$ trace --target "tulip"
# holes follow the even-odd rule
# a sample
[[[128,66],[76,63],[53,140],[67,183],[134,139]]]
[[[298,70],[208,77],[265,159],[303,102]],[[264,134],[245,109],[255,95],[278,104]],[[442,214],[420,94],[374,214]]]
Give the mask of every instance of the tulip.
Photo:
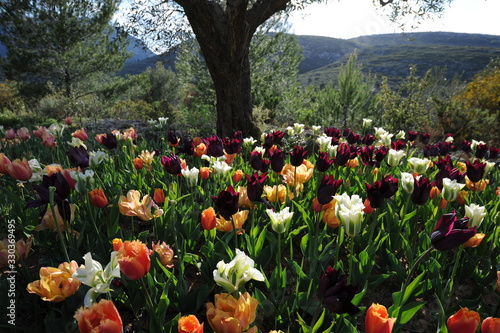
[[[112,301],[105,299],[101,299],[100,301],[87,308],[82,307],[77,310],[74,316],[78,323],[78,327],[81,333],[103,332],[112,333],[121,333],[123,330],[122,320],[118,311]]]
[[[483,320],[481,327],[481,332],[484,333],[496,333],[500,332],[500,318],[488,317]]]
[[[148,150],[143,150],[139,156],[139,157],[142,161],[144,165],[151,165],[153,162],[156,152],[154,150],[151,154]]]
[[[230,186],[225,190],[221,191],[217,197],[213,196],[211,197],[214,201],[219,214],[227,220],[230,220],[232,215],[238,211],[238,201],[239,193],[235,192],[232,186]]]
[[[187,315],[189,316],[184,316],[179,318],[178,325],[178,333],[203,333],[204,331],[204,323],[200,324],[196,316],[192,315]]]
[[[102,144],[108,149],[115,149],[117,146],[117,139],[114,133],[107,133],[105,134],[99,134],[95,137],[96,141],[97,141]]]
[[[102,188],[97,188],[89,192],[89,195],[92,205],[98,208],[102,208],[107,206],[109,202]]]
[[[165,192],[163,189],[159,188],[155,188],[154,192],[153,197],[154,202],[159,205],[163,204],[165,201]]]
[[[260,175],[257,173],[255,173],[251,176],[246,175],[247,181],[247,194],[250,201],[255,202],[261,202],[262,200],[261,195],[262,197],[263,191],[263,183],[267,180],[268,176],[266,172]]]
[[[335,180],[331,174],[330,176],[324,175],[322,180],[318,188],[318,195],[317,193],[318,202],[322,205],[328,204],[332,200],[338,189],[342,185],[343,179]]]
[[[344,194],[333,196],[337,202],[335,207],[335,211],[338,218],[343,224],[346,232],[348,236],[353,237],[359,233],[361,229],[361,226],[364,213],[363,209],[365,208],[362,199],[357,195],[353,195],[350,197],[345,193]]]
[[[258,269],[254,268],[254,260],[249,257],[242,251],[236,248],[236,254],[232,261],[227,264],[222,260],[218,262],[217,269],[213,271],[214,281],[228,292],[232,293],[238,290],[247,282],[251,280],[262,281],[265,279],[262,273]]]
[[[116,238],[113,241],[113,250],[118,252],[118,260],[121,272],[127,276],[130,280],[138,280],[147,274],[150,268],[150,251],[145,244],[138,240],[124,242],[120,239]]]
[[[466,163],[467,171],[467,176],[470,181],[474,183],[479,182],[483,177],[485,171],[486,163],[482,163],[478,160],[476,160],[472,163],[471,164],[468,160]]]
[[[211,230],[216,227],[217,221],[216,215],[215,211],[213,207],[209,207],[201,212],[201,225],[203,229],[207,230]]]
[[[10,258],[14,258],[16,264],[23,260],[27,258],[30,252],[33,240],[33,236],[30,236],[27,240],[21,239],[16,242],[12,239],[4,238],[0,243],[0,269],[2,269],[9,266],[9,261],[13,259]],[[10,269],[13,270],[13,267]]]
[[[222,176],[228,173],[232,168],[232,167],[228,165],[225,161],[218,161],[218,160],[214,162],[213,161],[212,168],[216,175],[222,175]]]
[[[291,152],[290,153],[290,164],[293,166],[297,167],[301,165],[307,152],[308,151],[305,151],[303,147],[296,145],[293,151]]]
[[[470,227],[474,227],[479,228],[483,220],[486,215],[486,208],[473,203],[469,204],[471,205],[465,205],[465,214],[469,219],[469,221]]]
[[[74,137],[80,139],[82,141],[86,141],[88,138],[88,136],[84,128],[80,128],[82,129],[77,130],[71,134],[73,138]]]
[[[165,242],[161,242],[160,244],[159,240],[157,243],[153,243],[152,246],[152,250],[158,254],[160,258],[160,261],[163,266],[167,268],[172,268],[174,265],[173,257],[174,259],[174,253],[171,247],[166,244]]]
[[[288,192],[288,198],[291,200],[294,196],[293,192],[287,190],[286,186],[285,186],[281,184],[272,186],[266,185],[264,185],[263,190],[264,188],[265,195],[267,200],[271,202],[277,202],[279,201],[281,203],[285,202]]]
[[[483,233],[476,233],[476,234],[464,243],[464,247],[476,247],[480,245],[485,236],[485,234]]]
[[[322,305],[333,314],[341,314],[346,313],[351,316],[354,315],[361,310],[353,304],[352,300],[356,293],[357,286],[347,285],[347,275],[340,275],[340,272],[329,266],[321,276],[318,292]]]
[[[52,213],[52,208],[48,207],[41,220],[41,223],[35,226],[34,230],[38,231],[42,230],[49,229],[54,232],[58,233],[58,228],[56,222],[57,221],[59,225],[59,230],[64,231],[66,230],[66,224],[70,225],[73,223],[75,216],[76,204],[69,204],[69,206],[65,207],[64,215],[66,216],[64,221],[57,206],[54,210],[56,214],[55,219]],[[66,219],[66,223],[64,222]]]
[[[417,205],[421,205],[425,204],[428,199],[430,195],[430,191],[434,185],[434,183],[430,183],[428,177],[423,177],[419,177],[414,179],[414,189],[411,195],[411,199],[413,203]]]
[[[100,294],[108,293],[110,290],[110,285],[114,278],[120,278],[120,270],[117,256],[117,252],[112,252],[111,255],[110,261],[103,270],[103,268],[100,262],[93,259],[90,252],[83,257],[85,264],[76,269],[72,276],[77,279],[83,284],[91,287],[87,292],[84,299],[84,305],[88,307],[92,305]]]
[[[144,162],[143,161],[140,157],[135,157],[133,161],[133,165],[136,170],[142,170],[144,166]]]
[[[163,210],[159,208],[149,195],[145,195],[141,201],[140,199],[141,193],[135,190],[131,190],[127,193],[127,197],[121,196],[119,200],[119,210],[121,214],[128,216],[135,216],[139,217],[142,221],[148,221],[163,214]]]
[[[442,196],[444,200],[451,202],[456,200],[458,196],[459,191],[465,186],[465,184],[461,184],[456,181],[457,180],[452,180],[448,178],[444,178],[442,181],[443,185]]]
[[[380,146],[380,147],[374,150],[375,157],[376,161],[380,163],[385,158],[388,153],[388,148],[384,146]]]
[[[408,159],[408,163],[411,167],[414,173],[421,174],[425,173],[429,167],[430,160],[423,158],[412,157]]]
[[[334,208],[327,208],[324,212],[321,220],[331,228],[337,228],[339,227],[341,222],[340,221],[335,213],[335,206],[332,207]],[[334,200],[331,201],[335,202]]]
[[[205,180],[209,178],[211,171],[212,170],[208,167],[201,167],[200,170],[200,174],[201,178]]]
[[[235,229],[237,230],[237,234],[241,234],[245,231],[241,228],[248,218],[249,210],[241,210],[231,216],[231,219],[226,220],[222,215],[218,220],[217,218],[216,228],[218,231],[229,232]]]
[[[320,152],[316,163],[316,169],[321,172],[326,172],[330,167],[333,164],[334,160],[331,160],[326,152]]]
[[[295,167],[290,164],[286,164],[283,169],[281,173],[285,181],[288,186],[297,186],[305,183],[312,177],[314,169],[309,167],[305,164],[301,164],[299,167]]]
[[[78,265],[74,260],[69,263],[66,262],[59,265],[58,268],[52,267],[42,267],[39,272],[40,280],[37,280],[28,284],[27,291],[38,295],[45,301],[56,302],[60,302],[77,292],[81,283],[78,279],[72,277],[78,266]]]
[[[467,217],[458,220],[455,212],[441,216],[431,236],[431,242],[434,248],[438,250],[443,251],[451,249],[465,243],[468,240],[476,234],[476,227],[469,228],[468,226],[469,218]]]
[[[255,326],[249,329],[247,328],[256,320],[256,313],[258,302],[255,298],[251,297],[249,293],[246,292],[237,299],[229,294],[223,293],[215,295],[215,304],[211,303],[207,303],[207,310],[206,315],[209,323],[215,333],[243,333],[241,332],[253,333],[257,332],[257,327]]]
[[[286,207],[278,213],[277,213],[270,209],[266,209],[266,213],[267,213],[269,217],[271,222],[271,226],[274,231],[278,233],[283,233],[287,231],[290,225],[293,216],[293,212],[289,212],[289,207]]]
[[[406,154],[403,150],[399,150],[391,149],[388,152],[387,159],[386,161],[389,166],[394,167],[398,165],[399,165],[400,161],[401,161],[402,157],[406,156]]]
[[[8,172],[8,168],[7,168],[10,163],[11,165],[11,162],[7,156],[3,153],[0,153],[0,174],[7,174]]]
[[[281,172],[284,166],[284,154],[282,150],[281,149],[277,149],[271,152],[269,152],[270,156],[270,162],[271,168],[274,172],[279,173]]]
[[[20,181],[28,181],[32,176],[32,171],[30,166],[26,158],[23,158],[21,162],[21,160],[17,159],[6,165],[7,172],[11,175],[10,176]]]
[[[381,189],[382,184],[380,180],[378,181],[377,181],[371,185],[367,183],[365,183],[366,188],[367,190],[367,194],[369,202],[369,206],[372,208],[380,208],[382,205],[384,198],[382,194]]]
[[[17,137],[21,140],[26,141],[30,139],[30,135],[29,130],[25,127],[23,127],[16,131],[16,133]]]
[[[196,186],[198,180],[198,176],[200,172],[200,170],[195,167],[194,167],[190,169],[189,168],[183,169],[181,171],[182,175],[186,178],[187,184],[189,187],[193,187]]]
[[[413,192],[414,188],[415,181],[413,175],[410,173],[405,172],[401,172],[401,184],[403,188],[406,192],[411,194]]]
[[[480,315],[475,311],[468,310],[468,308],[462,308],[454,314],[449,317],[447,321],[447,326],[449,333],[475,333],[480,322]]]
[[[207,155],[211,157],[218,157],[223,156],[223,146],[222,139],[218,136],[213,136],[206,138],[203,140],[207,148],[206,152],[206,156]]]
[[[366,333],[388,333],[392,332],[393,325],[396,319],[388,317],[388,313],[386,307],[379,304],[373,303],[367,310],[365,320],[365,329]]]
[[[90,152],[89,153],[89,165],[92,167],[96,166],[103,162],[104,160],[108,158],[108,156],[105,152],[101,151],[92,151]]]
[[[232,178],[233,182],[237,182],[236,183],[240,181],[243,177],[245,175],[243,171],[241,170],[236,170],[233,175]]]
[[[231,155],[240,153],[242,148],[242,140],[243,140],[240,134],[241,132],[235,132],[233,138],[224,138],[223,140],[223,144],[224,150],[227,154]]]
[[[181,174],[182,167],[181,166],[181,162],[178,156],[174,154],[169,155],[171,156],[162,156],[161,159],[161,163],[167,172],[173,175],[177,175]]]

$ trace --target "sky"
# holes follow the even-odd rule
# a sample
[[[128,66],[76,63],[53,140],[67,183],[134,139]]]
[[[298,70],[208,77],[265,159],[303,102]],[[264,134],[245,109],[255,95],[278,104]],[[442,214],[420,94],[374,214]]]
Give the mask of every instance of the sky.
[[[311,35],[332,37],[346,39],[366,35],[390,33],[401,33],[399,26],[393,23],[382,13],[378,10],[371,0],[330,0],[328,4],[315,4],[307,6],[304,10],[293,12],[288,20],[291,25],[290,32],[299,35]],[[446,9],[442,16],[429,20],[424,21],[417,30],[411,30],[409,26],[404,32],[431,31],[438,31],[487,34],[500,36],[500,0],[453,0],[450,5],[446,5]]]

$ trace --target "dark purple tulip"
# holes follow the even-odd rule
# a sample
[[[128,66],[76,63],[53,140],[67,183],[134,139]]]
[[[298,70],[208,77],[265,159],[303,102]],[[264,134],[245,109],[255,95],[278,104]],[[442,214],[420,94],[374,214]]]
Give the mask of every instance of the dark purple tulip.
[[[348,128],[345,128],[342,134],[343,137],[347,138],[351,132],[352,131]]]
[[[256,173],[254,173],[251,177],[247,175],[246,174],[247,182],[247,194],[250,201],[255,202],[261,202],[262,200],[263,188],[263,184],[266,180],[268,177],[267,173],[262,174],[260,175]]]
[[[373,144],[375,142],[376,138],[371,134],[366,134],[364,138],[362,139],[362,143],[367,146],[369,146]]]
[[[113,149],[117,147],[117,141],[116,136],[112,133],[108,133],[104,135],[103,135],[101,139],[101,143],[108,149]]]
[[[267,149],[271,148],[274,144],[274,135],[273,133],[269,133],[264,136],[264,142],[262,146]]]
[[[463,139],[461,146],[461,150],[463,150],[466,154],[467,152],[467,154],[472,152],[471,146],[471,142],[464,140]]]
[[[180,139],[177,134],[173,131],[168,131],[167,134],[167,140],[170,146],[172,147],[176,147],[179,145],[180,141]]]
[[[420,135],[420,139],[421,141],[424,145],[429,143],[430,139],[430,133],[421,133]]]
[[[337,139],[340,138],[341,134],[340,135],[340,130],[334,127],[329,127],[331,128],[324,128],[324,132],[328,137],[337,138]]]
[[[453,164],[450,156],[448,155],[447,155],[443,157],[445,158],[439,157],[438,159],[434,164],[439,168],[437,169],[441,169],[446,166],[447,166],[451,168],[453,167]]]
[[[321,277],[318,292],[321,302],[325,308],[334,314],[341,314],[346,313],[351,316],[352,316],[358,313],[361,310],[353,304],[352,300],[355,295],[357,290],[357,286],[347,285],[347,275],[340,275],[340,272],[330,267],[328,267]]]
[[[249,161],[251,166],[254,170],[259,171],[262,169],[262,153],[258,151],[253,151],[250,153],[250,157]]]
[[[360,135],[353,132],[349,132],[349,133],[346,138],[347,142],[352,145],[355,144],[359,144],[361,141],[361,137]]]
[[[490,146],[489,149],[489,154],[488,158],[492,160],[496,160],[498,157],[500,153],[500,149]]]
[[[440,142],[436,145],[439,147],[439,155],[444,156],[448,155],[455,147],[451,142]]]
[[[219,214],[224,217],[225,220],[230,220],[233,215],[238,212],[238,207],[239,193],[234,191],[233,187],[229,186],[226,190],[221,191],[218,196],[210,196],[214,200],[215,206]]]
[[[339,166],[344,166],[351,157],[351,149],[349,145],[345,143],[341,143],[338,147],[336,156],[334,160],[335,164]]]
[[[484,159],[486,156],[488,152],[488,147],[486,144],[480,143],[479,143],[476,148],[475,157],[479,159]]]
[[[422,205],[426,203],[430,195],[430,191],[431,189],[434,185],[434,183],[430,183],[428,177],[420,177],[419,179],[415,178],[414,181],[414,189],[411,195],[411,199],[414,204],[418,205]]]
[[[394,178],[390,175],[386,175],[388,176],[383,177],[381,181],[381,193],[383,197],[387,199],[395,195],[398,189],[398,184],[399,180],[398,178]]]
[[[279,173],[281,172],[284,166],[284,155],[282,150],[281,149],[277,149],[273,151],[269,151],[271,168],[274,172]]]
[[[333,162],[334,161],[330,159],[327,153],[323,152],[320,152],[318,158],[316,162],[316,170],[318,170],[320,172],[326,172],[332,164]]]
[[[431,242],[434,248],[440,251],[448,250],[463,244],[476,234],[476,227],[468,228],[469,218],[465,217],[459,220],[458,221],[456,213],[454,210],[453,212],[442,216],[439,220],[431,236]]]
[[[275,131],[274,133],[273,131],[274,139],[274,143],[279,145],[280,144],[282,143],[282,139],[284,138],[285,134],[284,132],[280,131]]]
[[[371,185],[367,183],[365,183],[365,184],[367,191],[367,196],[369,201],[372,208],[380,208],[382,205],[384,198],[383,194],[382,193],[382,183],[379,179]]]
[[[391,144],[391,148],[395,150],[399,150],[407,148],[406,147],[406,143],[401,140],[396,140],[398,141],[392,141]]]
[[[425,145],[423,149],[423,153],[424,157],[435,157],[439,156],[439,154],[440,150],[438,145]]]
[[[332,137],[331,141],[331,145],[334,146],[339,144],[340,143],[339,138],[335,137]]]
[[[318,192],[317,196],[318,198],[318,202],[322,205],[328,204],[332,200],[338,189],[342,185],[343,179],[335,180],[333,176],[324,175],[322,180],[318,188]]]
[[[467,172],[466,171],[467,176],[471,182],[475,183],[479,181],[483,178],[486,165],[486,163],[482,163],[478,160],[476,160],[472,163],[466,160],[466,164]]]
[[[300,166],[303,162],[304,158],[307,153],[307,151],[305,151],[303,147],[296,145],[293,152],[290,152],[290,164],[296,167]]]
[[[203,140],[207,148],[206,155],[213,157],[218,157],[223,156],[223,146],[222,139],[218,136],[213,136],[206,138]]]
[[[453,164],[449,155],[446,155],[444,159],[440,157],[435,163],[439,170],[435,177],[435,184],[441,191],[443,186],[442,181],[444,178],[448,178],[452,180],[456,180],[458,182],[462,182],[465,176],[465,173],[460,173],[459,168],[453,168]]]
[[[162,156],[161,159],[161,163],[166,171],[171,174],[173,175],[177,175],[181,174],[182,167],[180,159],[177,155],[173,154],[169,155],[171,156]]]
[[[82,146],[78,147],[73,147],[68,149],[67,154],[68,157],[71,165],[75,167],[87,168],[89,165],[89,155],[86,149]]]
[[[194,151],[194,145],[192,139],[190,140],[183,140],[177,148],[178,153],[186,154],[187,155],[192,156]],[[159,151],[154,155],[156,156],[160,156],[160,152]]]
[[[223,141],[223,146],[226,153],[227,154],[237,154],[241,152],[242,146],[242,140],[235,138],[230,139],[228,138],[224,138]]]
[[[236,139],[241,140],[239,141],[243,142],[243,136],[242,131],[237,131],[233,133],[233,138]]]
[[[383,161],[387,154],[389,149],[388,148],[384,146],[380,146],[380,147],[374,150],[375,158],[379,163]]]
[[[68,182],[61,172],[57,172],[49,176],[45,174],[42,178],[42,185],[37,185],[33,184],[32,186],[41,198],[32,201],[27,204],[26,207],[37,207],[41,206],[50,202],[50,192],[49,187],[55,187],[54,198],[54,202],[60,202],[67,199],[69,197],[71,188]]]
[[[407,139],[412,142],[416,140],[418,138],[419,132],[413,131],[408,131],[407,134]]]
[[[267,173],[269,169],[270,161],[271,160],[263,159],[262,160],[262,166],[260,170],[258,170],[262,173]]]

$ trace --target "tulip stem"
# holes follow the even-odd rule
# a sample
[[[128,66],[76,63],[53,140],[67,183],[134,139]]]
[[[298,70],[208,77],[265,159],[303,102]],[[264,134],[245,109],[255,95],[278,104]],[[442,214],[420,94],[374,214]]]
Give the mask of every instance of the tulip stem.
[[[150,330],[154,332],[155,331],[161,329],[161,326],[155,312],[156,312],[149,292],[144,281],[144,277],[141,277],[140,280],[146,296],[146,301],[148,305],[150,313],[150,318],[152,316],[155,327],[156,328],[152,330],[150,326]]]
[[[70,262],[70,259],[68,254],[66,245],[64,240],[64,236],[60,227],[59,223],[54,206],[54,195],[56,188],[50,185],[49,190],[49,206],[51,210],[54,222],[55,222],[62,250],[68,263]]]
[[[456,274],[456,273],[461,256],[464,249],[464,244],[460,245],[458,251],[456,255],[455,262],[453,268],[452,273],[446,284],[444,289],[446,298],[448,298],[451,296],[451,292],[453,288],[453,281]]]
[[[351,281],[353,273],[353,268],[352,270],[353,265],[354,247],[354,242],[353,237],[350,237],[349,242],[349,267],[347,285],[351,284]]]

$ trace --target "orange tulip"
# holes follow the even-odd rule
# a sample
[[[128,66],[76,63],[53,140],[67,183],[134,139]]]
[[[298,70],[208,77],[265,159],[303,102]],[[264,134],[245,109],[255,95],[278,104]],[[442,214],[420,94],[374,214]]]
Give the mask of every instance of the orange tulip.
[[[213,207],[210,207],[202,211],[201,216],[201,224],[202,228],[206,230],[210,230],[216,227],[217,222],[216,213]]]
[[[248,197],[247,187],[239,186],[238,185],[237,192],[239,193],[238,202],[238,206],[240,207],[249,208],[251,209],[255,207],[255,205]]]
[[[71,277],[78,267],[78,265],[75,261],[71,261],[71,263],[67,263],[67,262],[60,264],[58,268],[50,267],[42,267],[39,272],[40,280],[37,280],[28,284],[27,291],[38,295],[45,301],[58,302],[64,301],[68,297],[74,294],[79,289],[80,283],[78,279]]]
[[[142,159],[140,157],[136,157],[133,161],[133,165],[136,170],[140,170],[144,167],[144,163]]]
[[[367,310],[365,320],[365,329],[366,333],[391,333],[396,319],[394,318],[389,318],[387,310],[385,306],[376,303],[372,303],[372,304]]]
[[[469,196],[469,192],[464,190],[461,190],[461,192],[460,190],[457,198],[456,201],[459,205],[464,205],[468,202],[466,200]]]
[[[235,213],[237,214],[232,215],[232,221],[230,220],[225,220],[222,216],[218,219],[217,220],[216,226],[217,230],[221,231],[226,232],[232,231],[235,227],[238,230],[236,234],[241,234],[245,231],[242,228],[243,224],[245,223],[248,217],[249,211],[250,210],[242,210]]]
[[[180,318],[179,317],[178,326],[178,332],[181,333],[203,333],[204,331],[204,323],[200,324],[196,316],[192,315],[187,315],[189,316],[184,316]]]
[[[97,188],[89,192],[89,195],[92,205],[98,208],[102,208],[107,206],[109,202],[102,188]]]
[[[200,174],[201,178],[205,180],[209,178],[211,171],[212,170],[208,167],[201,167],[200,170]]]
[[[487,179],[482,179],[477,182],[471,182],[467,176],[465,176],[466,187],[471,191],[476,192],[480,191],[484,191],[487,185],[488,183],[489,185],[489,180]]]
[[[206,145],[203,142],[195,146],[193,152],[193,156],[198,157],[200,157],[206,153],[207,149]]]
[[[484,239],[485,235],[484,233],[476,233],[476,234],[464,243],[464,247],[475,247],[479,246],[483,239]]]
[[[450,333],[475,333],[480,322],[480,316],[478,312],[470,310],[467,308],[462,308],[454,314],[449,317],[447,321],[447,327]]]
[[[290,200],[294,198],[294,195],[292,191],[287,191],[287,187],[281,184],[280,184],[278,185],[271,186],[267,185],[264,185],[264,192],[266,196],[266,199],[271,202],[275,202],[280,201],[278,202],[283,203],[286,199],[287,194],[288,192],[288,197]]]
[[[117,238],[113,240],[113,249],[118,252],[118,260],[121,272],[127,276],[130,280],[138,280],[147,274],[150,268],[150,251],[145,244],[138,240],[124,242],[120,239]]]
[[[500,196],[500,186],[499,186],[496,191],[496,193],[495,191],[496,196]]]
[[[256,315],[256,310],[259,302],[247,292],[246,292],[237,299],[228,293],[215,294],[215,305],[212,303],[207,303],[207,320],[215,333],[231,333],[252,332],[256,332],[257,328],[255,326],[248,330],[246,329],[255,321]]]
[[[441,194],[441,192],[437,186],[433,186],[430,191],[429,197],[432,199],[439,197]]]
[[[0,153],[0,174],[7,174],[8,172],[7,166],[10,164],[11,164],[11,162],[7,156],[4,153]]]
[[[498,271],[497,274],[497,282],[496,284],[497,286],[497,290],[500,294],[500,271]]]
[[[341,223],[339,219],[337,217],[335,213],[335,208],[329,208],[323,212],[322,221],[326,224],[331,228],[335,228],[339,227]]]
[[[154,191],[153,198],[154,201],[159,205],[163,204],[165,201],[165,194],[164,190],[160,188],[156,188]]]
[[[28,181],[32,176],[32,171],[30,166],[26,158],[23,158],[23,160],[16,159],[6,166],[8,172],[11,176],[17,180],[22,181]]]
[[[163,241],[163,242],[158,241],[157,243],[152,243],[152,250],[159,254],[161,264],[167,268],[172,268],[174,265],[174,260],[173,262],[174,254],[172,248]]]
[[[352,168],[357,168],[359,166],[359,162],[358,158],[353,158],[355,159],[349,159],[346,164],[345,166],[354,169]]]
[[[481,327],[481,332],[484,333],[496,333],[500,332],[500,318],[488,317],[487,318],[483,320]]]
[[[367,199],[369,198],[365,199],[364,203],[364,207],[366,207],[362,210],[367,214],[371,214],[373,212],[374,208],[371,207],[369,199]]]
[[[244,174],[242,170],[236,170],[233,175],[232,178],[232,179],[234,182],[238,182],[243,178]]]
[[[32,245],[33,237],[34,236],[30,236],[27,240],[21,239],[14,243],[13,239],[4,238],[0,243],[0,269],[4,268],[9,266],[9,261],[10,257],[13,253],[15,262],[18,263],[22,260],[26,259],[29,254]],[[11,251],[14,250],[14,253]]]
[[[88,136],[84,128],[80,128],[82,129],[77,130],[71,134],[73,138],[74,137],[80,139],[82,141],[86,141],[88,138]]]
[[[94,303],[88,308],[80,307],[73,317],[78,321],[78,327],[81,333],[105,332],[112,333],[119,333],[123,331],[122,325],[122,320],[118,311],[112,301],[104,299],[101,299],[98,303]]]

